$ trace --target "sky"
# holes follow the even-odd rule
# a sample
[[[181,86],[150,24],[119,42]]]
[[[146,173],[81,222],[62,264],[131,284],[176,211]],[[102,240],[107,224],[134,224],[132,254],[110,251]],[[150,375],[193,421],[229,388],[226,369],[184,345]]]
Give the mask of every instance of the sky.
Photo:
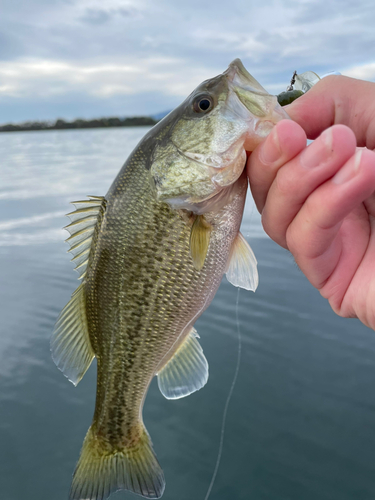
[[[240,57],[248,70],[270,93],[277,93],[285,89],[294,70],[301,72],[311,70],[321,75],[331,71],[339,71],[344,75],[375,81],[375,11],[373,0],[265,0],[258,2],[246,0],[10,0],[0,0],[0,124],[33,120],[45,120],[144,115],[151,115],[174,108],[202,81],[223,72],[234,57]]]

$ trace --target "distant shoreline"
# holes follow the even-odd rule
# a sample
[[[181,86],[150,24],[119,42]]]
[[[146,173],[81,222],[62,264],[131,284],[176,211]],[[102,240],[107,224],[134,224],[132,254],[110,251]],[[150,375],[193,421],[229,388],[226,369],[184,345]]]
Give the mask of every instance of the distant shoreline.
[[[104,118],[88,120],[79,119],[72,121],[67,121],[59,119],[54,122],[41,121],[31,122],[26,122],[18,124],[6,124],[0,126],[0,132],[36,131],[47,130],[58,130],[81,129],[85,129],[119,127],[148,126],[153,126],[159,121],[151,117],[138,116],[140,117],[117,118],[117,117]]]

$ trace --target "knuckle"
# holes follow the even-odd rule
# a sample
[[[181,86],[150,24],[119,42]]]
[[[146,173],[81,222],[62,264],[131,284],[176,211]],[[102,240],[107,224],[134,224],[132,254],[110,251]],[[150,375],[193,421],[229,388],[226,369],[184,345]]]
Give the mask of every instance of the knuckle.
[[[261,220],[263,228],[267,235],[270,236],[271,239],[273,239],[273,226],[270,222],[270,220],[268,216],[267,215],[265,210],[264,209],[261,216]]]
[[[288,197],[289,199],[293,197],[293,193],[296,186],[296,181],[294,172],[290,169],[285,167],[280,169],[277,173],[275,180],[277,191],[284,197]]]
[[[333,85],[334,86],[338,83],[336,82],[341,80],[341,75],[329,75],[321,79],[321,86],[323,85],[328,86],[328,87]]]
[[[337,88],[337,86],[343,79],[344,78],[340,75],[328,75],[320,80],[315,86],[313,86],[311,90],[315,91],[320,92],[323,90],[321,89],[326,89]]]
[[[263,211],[262,216],[262,222],[263,228],[267,235],[274,241],[282,247],[286,248],[285,233],[281,227],[275,223],[274,218],[268,216],[268,214]]]
[[[286,242],[288,250],[292,253],[292,255],[296,258],[299,252],[300,248],[300,244],[301,240],[299,232],[295,232],[293,224],[292,224],[287,228],[286,233]]]

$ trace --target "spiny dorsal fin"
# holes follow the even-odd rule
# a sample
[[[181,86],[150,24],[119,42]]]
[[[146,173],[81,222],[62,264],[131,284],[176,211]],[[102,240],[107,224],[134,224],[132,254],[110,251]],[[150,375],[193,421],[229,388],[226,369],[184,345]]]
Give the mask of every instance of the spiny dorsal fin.
[[[195,220],[193,224],[191,229],[190,240],[190,252],[193,262],[194,266],[198,271],[203,268],[209,245],[210,239],[210,235],[212,230],[212,226],[206,221],[203,215],[198,215]]]
[[[65,227],[69,232],[71,236],[66,240],[70,245],[70,251],[73,255],[73,260],[76,264],[76,269],[80,275],[80,279],[84,278],[87,266],[93,234],[98,220],[99,215],[105,211],[106,201],[104,197],[90,196],[88,200],[72,202],[76,210],[66,215],[70,218],[71,223]]]
[[[257,267],[257,261],[251,248],[241,233],[239,232],[233,243],[228,261],[226,275],[227,278],[230,283],[237,287],[243,288],[247,290],[255,291],[259,282]]]
[[[206,383],[208,379],[208,363],[203,353],[203,351],[198,341],[199,336],[193,327],[184,341],[178,348],[172,357],[158,373],[158,386],[163,395],[168,399],[178,399],[187,396],[203,387]]]
[[[73,294],[71,299],[61,312],[56,323],[51,339],[51,345],[52,357],[56,365],[72,383],[76,386],[82,378],[89,367],[94,357],[94,352],[91,345],[89,337],[86,315],[86,308],[83,284],[81,284]]]

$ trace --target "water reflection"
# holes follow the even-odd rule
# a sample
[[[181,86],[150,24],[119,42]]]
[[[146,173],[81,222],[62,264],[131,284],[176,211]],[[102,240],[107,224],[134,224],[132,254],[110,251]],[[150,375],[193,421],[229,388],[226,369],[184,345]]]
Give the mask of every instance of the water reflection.
[[[222,462],[212,494],[213,499],[300,500],[367,500],[375,496],[375,335],[356,321],[338,318],[297,269],[290,255],[265,237],[258,216],[248,206],[242,231],[250,240],[259,263],[260,283],[257,293],[241,292],[239,310],[243,349],[239,378],[229,410]],[[95,394],[95,363],[75,389],[56,368],[50,358],[49,339],[56,317],[78,283],[63,240],[68,236],[61,228],[69,222],[63,215],[70,210],[68,203],[89,194],[101,195],[105,193],[124,160],[146,130],[137,128],[27,133],[0,134],[0,277],[1,328],[0,343],[0,470],[1,498],[12,500],[66,499],[71,477],[83,438],[91,420]],[[145,422],[168,480],[164,500],[204,499],[215,464],[219,441],[222,412],[235,368],[237,349],[235,314],[236,291],[224,280],[214,302],[196,325],[210,366],[210,379],[204,390],[178,401],[166,401],[153,383],[145,405]],[[129,493],[117,493],[113,498],[139,498]]]

